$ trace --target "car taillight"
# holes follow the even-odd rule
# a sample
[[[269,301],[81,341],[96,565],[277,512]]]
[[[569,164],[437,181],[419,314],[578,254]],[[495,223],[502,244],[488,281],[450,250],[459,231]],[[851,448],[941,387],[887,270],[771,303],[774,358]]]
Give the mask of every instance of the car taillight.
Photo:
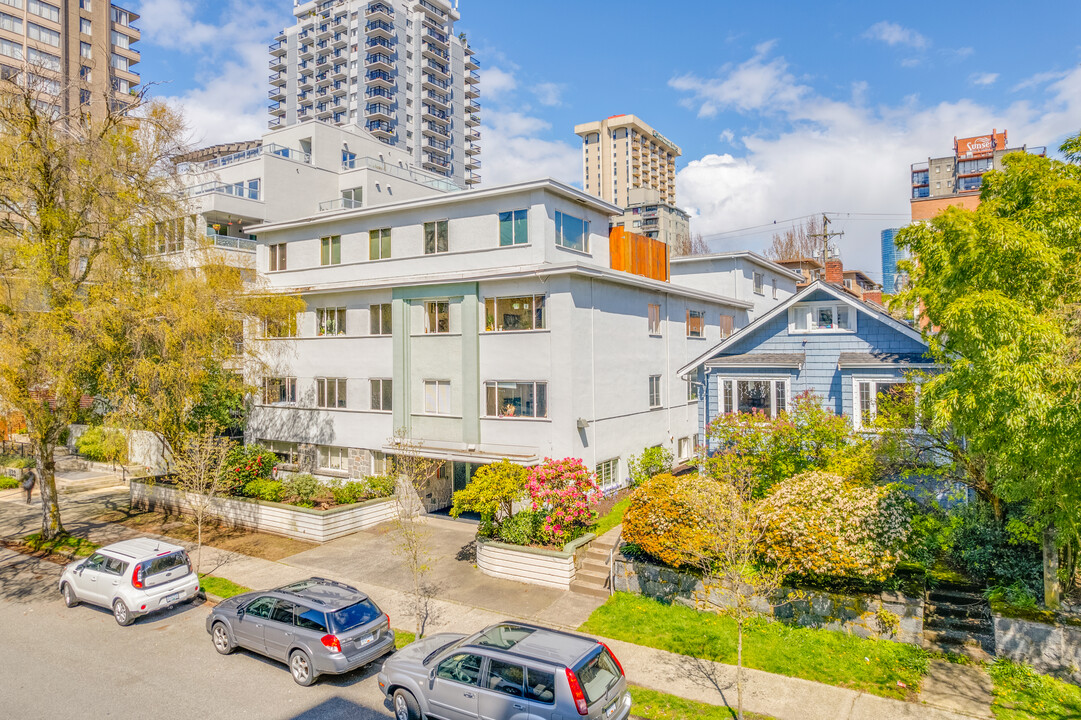
[[[568,682],[578,713],[583,716],[588,715],[589,710],[587,702],[577,677],[570,668],[566,668],[566,674]]]
[[[137,589],[143,588],[144,584],[144,572],[142,564],[137,564],[132,574],[131,581],[132,586]]]
[[[188,572],[190,573],[194,572],[193,566],[190,557],[185,554],[185,560],[188,568]]]
[[[321,641],[323,645],[334,652],[341,653],[342,651],[341,645],[339,640],[335,635],[329,634],[322,637]]]
[[[606,650],[609,656],[612,660],[617,666],[621,674],[621,675],[625,676],[625,672],[619,660],[607,645],[603,643],[600,643],[602,647]]]
[[[389,614],[385,613],[384,612],[384,616],[385,618],[387,623],[387,627],[390,628],[390,623]]]

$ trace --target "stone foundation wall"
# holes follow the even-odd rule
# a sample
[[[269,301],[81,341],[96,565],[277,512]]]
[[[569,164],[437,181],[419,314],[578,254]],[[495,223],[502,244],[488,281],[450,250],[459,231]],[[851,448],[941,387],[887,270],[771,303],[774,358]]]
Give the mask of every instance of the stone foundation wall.
[[[1029,664],[1038,671],[1066,678],[1075,683],[1081,684],[1081,628],[1061,625],[1053,625],[1006,617],[996,614],[994,618],[994,630],[997,655]]]
[[[884,592],[873,595],[847,595],[815,590],[785,588],[770,602],[763,598],[756,603],[757,611],[794,625],[842,631],[868,638],[881,638],[921,646],[923,639],[924,599],[899,592]],[[713,606],[722,608],[731,605],[730,593],[722,589],[707,591],[699,579],[691,574],[617,555],[614,560],[613,570],[614,590],[648,596],[665,602],[682,604],[693,607]],[[896,628],[888,627],[891,614],[897,618]]]

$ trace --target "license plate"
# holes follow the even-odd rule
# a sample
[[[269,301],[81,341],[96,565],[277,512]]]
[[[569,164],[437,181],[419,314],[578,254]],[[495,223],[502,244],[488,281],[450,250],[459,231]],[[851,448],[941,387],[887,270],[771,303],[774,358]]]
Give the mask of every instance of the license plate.
[[[620,698],[617,698],[604,708],[604,714],[605,718],[609,718],[613,716],[616,712],[618,708]]]
[[[374,641],[375,637],[373,633],[373,635],[366,636],[366,637],[362,639],[357,643],[360,648],[367,645]]]
[[[164,603],[171,603],[176,601],[180,599],[181,593],[177,592],[169,595],[164,598]]]

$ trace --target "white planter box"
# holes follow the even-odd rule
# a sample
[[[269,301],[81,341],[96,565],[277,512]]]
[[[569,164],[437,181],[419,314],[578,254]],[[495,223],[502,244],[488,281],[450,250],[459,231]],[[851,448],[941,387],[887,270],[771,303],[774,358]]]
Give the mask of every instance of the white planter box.
[[[584,548],[596,536],[587,534],[566,545],[562,551],[547,550],[478,539],[476,556],[478,568],[486,575],[554,588],[569,590],[576,573],[576,551]]]
[[[248,498],[229,497],[216,499],[211,512],[217,518],[230,525],[301,540],[323,543],[382,523],[394,518],[397,513],[397,504],[393,498],[378,499],[356,504],[324,510],[318,510]],[[190,513],[191,507],[188,493],[170,486],[149,484],[139,480],[132,480],[129,491],[132,508],[165,509],[175,512]]]

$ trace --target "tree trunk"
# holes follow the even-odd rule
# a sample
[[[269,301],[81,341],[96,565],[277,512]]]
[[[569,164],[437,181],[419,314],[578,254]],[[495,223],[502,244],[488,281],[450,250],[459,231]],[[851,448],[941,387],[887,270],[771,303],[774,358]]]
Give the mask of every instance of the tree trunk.
[[[739,613],[737,620],[737,714],[738,720],[744,720],[743,709],[743,674],[742,670],[743,628],[743,620],[742,613]]]
[[[53,454],[55,445],[47,440],[34,438],[33,446],[38,476],[38,484],[39,492],[42,502],[42,526],[41,533],[42,539],[51,540],[63,535],[65,531],[61,521],[55,477],[55,464]]]
[[[1058,575],[1059,560],[1057,531],[1054,525],[1050,525],[1044,530],[1042,545],[1043,556],[1044,604],[1050,610],[1056,610],[1060,607],[1061,599],[1061,588]]]

